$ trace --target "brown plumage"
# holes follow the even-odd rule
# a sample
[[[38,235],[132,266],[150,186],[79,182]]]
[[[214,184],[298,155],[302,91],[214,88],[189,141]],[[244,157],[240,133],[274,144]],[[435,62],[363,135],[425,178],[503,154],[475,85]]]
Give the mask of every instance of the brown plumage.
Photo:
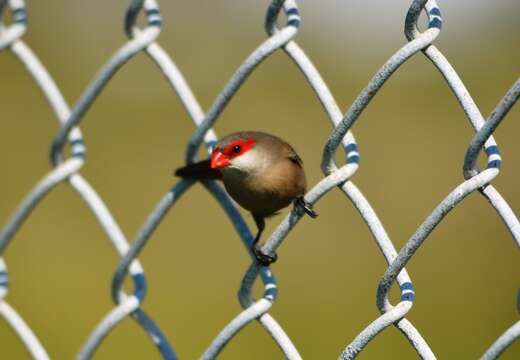
[[[176,170],[175,175],[185,178],[206,179],[221,179],[229,195],[240,205],[251,212],[259,229],[252,246],[252,250],[261,264],[266,265],[276,260],[276,256],[271,256],[262,253],[256,245],[265,226],[265,219],[293,202],[304,209],[312,217],[318,216],[302,198],[306,191],[306,179],[301,159],[290,145],[278,137],[266,133],[253,131],[243,131],[228,135],[218,142],[212,154],[211,159],[188,165]]]

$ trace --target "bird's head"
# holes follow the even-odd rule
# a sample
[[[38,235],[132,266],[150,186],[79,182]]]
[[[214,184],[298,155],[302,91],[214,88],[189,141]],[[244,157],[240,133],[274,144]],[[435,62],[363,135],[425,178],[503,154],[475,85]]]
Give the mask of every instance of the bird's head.
[[[212,152],[210,164],[211,168],[224,170],[228,168],[248,172],[256,165],[254,146],[257,141],[254,137],[249,137],[247,138],[233,138],[223,139]]]

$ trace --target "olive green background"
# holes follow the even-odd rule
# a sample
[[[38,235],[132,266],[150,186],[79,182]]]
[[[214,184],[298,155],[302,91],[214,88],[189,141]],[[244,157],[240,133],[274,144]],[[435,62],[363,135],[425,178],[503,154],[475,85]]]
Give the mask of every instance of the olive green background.
[[[420,223],[453,188],[462,182],[462,160],[474,130],[439,73],[420,53],[400,68],[375,98],[353,128],[362,156],[361,166],[353,178],[378,213],[397,248],[401,248]],[[519,250],[494,210],[477,192],[458,205],[433,232],[407,266],[416,288],[416,303],[408,316],[440,359],[475,359],[519,317],[515,303],[520,280]],[[113,308],[108,290],[119,257],[82,200],[67,184],[60,184],[44,199],[15,236],[6,253],[11,283],[7,299],[33,328],[53,359],[71,359],[96,324]],[[273,266],[279,282],[279,299],[271,312],[288,333],[305,359],[335,359],[346,345],[378,315],[374,290],[387,265],[365,225],[348,199],[336,188],[314,206],[320,215],[316,220],[305,217],[279,248],[280,261]],[[118,72],[80,123],[88,150],[87,161],[81,172],[101,195],[130,240],[161,197],[175,182],[171,171],[183,163],[185,145],[194,128],[176,96],[148,56],[140,53]],[[199,185],[192,187],[168,214],[140,256],[150,285],[144,307],[166,333],[181,359],[197,359],[219,331],[241,310],[235,295],[249,261],[246,252],[218,203]],[[296,39],[317,66],[344,111],[376,71],[404,42],[403,21],[410,1],[301,1],[303,23]],[[158,40],[175,60],[203,107],[207,108],[241,62],[264,40],[263,21],[268,1],[160,1],[165,26]],[[112,53],[126,41],[121,27],[127,1],[28,0],[29,27],[24,39],[42,60],[72,105]],[[514,1],[439,1],[446,25],[436,43],[461,76],[484,115],[488,115],[520,74],[520,2]],[[266,130],[291,142],[304,160],[310,185],[322,178],[319,166],[323,146],[331,130],[330,122],[300,72],[281,50],[265,61],[251,76],[220,117],[215,128],[219,135],[242,129]],[[0,52],[1,184],[0,218],[5,221],[28,191],[50,170],[47,152],[59,125],[44,98],[15,56],[6,50]],[[495,134],[504,158],[501,175],[493,182],[515,211],[520,213],[520,143],[520,105],[515,106]],[[94,359],[159,359],[157,351],[134,321],[127,319],[107,337]],[[255,322],[241,331],[222,353],[220,359],[278,359],[283,357],[262,327]],[[414,359],[418,356],[397,329],[389,327],[360,353],[359,359]],[[0,359],[25,359],[29,356],[4,322],[0,322]],[[503,354],[503,359],[520,359],[520,341]],[[284,217],[279,215],[268,222],[268,235]]]

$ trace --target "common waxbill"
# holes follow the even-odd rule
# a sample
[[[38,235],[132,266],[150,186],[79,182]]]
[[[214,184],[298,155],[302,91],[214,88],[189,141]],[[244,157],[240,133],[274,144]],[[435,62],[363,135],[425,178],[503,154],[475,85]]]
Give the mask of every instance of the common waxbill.
[[[252,251],[260,264],[267,265],[275,261],[277,256],[263,253],[257,245],[265,226],[265,218],[272,216],[279,210],[286,207],[293,202],[313,218],[317,216],[310,204],[306,203],[303,197],[306,191],[306,179],[301,158],[296,153],[292,147],[280,138],[263,132],[251,131],[241,131],[223,137],[216,145],[209,159],[180,168],[175,171],[176,176],[201,180],[212,179],[221,179],[229,195],[240,205],[251,212],[258,228],[258,232],[252,244]]]

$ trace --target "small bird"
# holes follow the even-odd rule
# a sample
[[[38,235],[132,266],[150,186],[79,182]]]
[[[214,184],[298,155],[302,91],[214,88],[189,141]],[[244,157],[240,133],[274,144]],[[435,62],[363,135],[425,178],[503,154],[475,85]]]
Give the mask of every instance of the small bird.
[[[303,197],[306,191],[306,179],[301,159],[290,145],[278,137],[263,132],[253,131],[242,131],[227,135],[218,142],[209,159],[182,167],[175,171],[175,176],[200,180],[215,179],[222,180],[229,195],[245,209],[251,212],[258,229],[257,234],[252,244],[251,250],[260,264],[266,266],[277,260],[277,255],[265,254],[257,245],[265,226],[265,219],[276,214],[280,210],[293,203],[314,219],[317,215],[311,205],[306,202]]]

